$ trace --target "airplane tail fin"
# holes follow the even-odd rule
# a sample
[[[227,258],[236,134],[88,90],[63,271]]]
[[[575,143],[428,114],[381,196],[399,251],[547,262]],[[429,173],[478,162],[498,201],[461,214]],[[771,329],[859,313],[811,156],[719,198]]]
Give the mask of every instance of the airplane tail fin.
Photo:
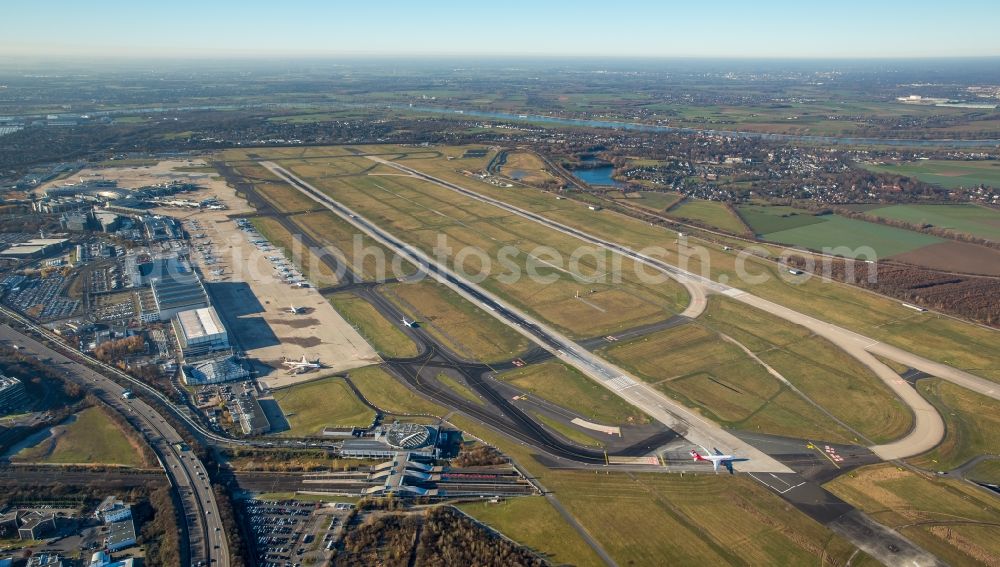
[[[691,449],[690,453],[694,461],[704,461],[707,459],[705,459],[696,451]]]

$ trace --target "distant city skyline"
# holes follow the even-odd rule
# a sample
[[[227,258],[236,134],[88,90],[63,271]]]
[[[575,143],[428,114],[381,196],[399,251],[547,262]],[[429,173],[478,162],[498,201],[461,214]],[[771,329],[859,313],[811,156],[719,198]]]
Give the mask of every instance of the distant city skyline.
[[[156,4],[121,0],[97,0],[90,2],[10,0],[3,11],[7,25],[0,40],[0,57],[89,57],[430,56],[566,56],[781,58],[868,58],[1000,56],[1000,44],[995,28],[1000,19],[992,2],[966,1],[959,10],[922,0],[899,3],[844,1],[829,5],[785,1],[758,3],[724,0],[710,4],[680,5],[665,2],[625,1],[532,2],[513,0],[500,4],[450,1],[421,3],[387,0],[377,3],[341,3],[297,0],[281,3],[248,0],[240,2],[196,2],[185,0]]]

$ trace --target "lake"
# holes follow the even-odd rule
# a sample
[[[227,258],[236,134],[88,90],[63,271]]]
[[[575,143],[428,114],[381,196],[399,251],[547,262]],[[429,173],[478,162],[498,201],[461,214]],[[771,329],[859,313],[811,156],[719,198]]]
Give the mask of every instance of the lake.
[[[605,186],[622,186],[622,184],[612,178],[613,170],[613,166],[603,166],[598,168],[572,170],[571,173],[577,178],[590,185]]]

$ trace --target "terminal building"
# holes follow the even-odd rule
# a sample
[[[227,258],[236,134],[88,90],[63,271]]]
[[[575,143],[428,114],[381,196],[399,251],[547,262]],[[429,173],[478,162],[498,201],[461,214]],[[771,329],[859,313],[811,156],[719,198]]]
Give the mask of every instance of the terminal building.
[[[68,239],[62,238],[36,238],[20,243],[14,244],[4,251],[0,252],[0,257],[18,260],[40,258],[61,250],[68,244]]]
[[[204,355],[213,352],[229,350],[230,346],[227,332],[217,312],[213,306],[178,312],[173,319],[173,328],[183,355],[185,359]]]
[[[433,426],[410,423],[394,423],[376,428],[372,437],[345,439],[340,452],[341,456],[351,458],[393,458],[398,453],[405,452],[412,458],[434,459],[439,457],[439,429]]]
[[[19,379],[5,376],[0,373],[0,414],[15,412],[21,410],[29,401],[23,384]]]
[[[180,312],[209,306],[209,301],[207,293],[200,279],[188,265],[173,258],[159,261],[154,263],[154,270],[148,278],[154,299],[155,308],[142,314],[142,319],[146,322],[165,321],[170,319]]]
[[[195,360],[188,360],[182,367],[182,378],[187,385],[196,386],[221,383],[230,381],[247,379],[252,374],[231,354],[227,353],[222,355]]]

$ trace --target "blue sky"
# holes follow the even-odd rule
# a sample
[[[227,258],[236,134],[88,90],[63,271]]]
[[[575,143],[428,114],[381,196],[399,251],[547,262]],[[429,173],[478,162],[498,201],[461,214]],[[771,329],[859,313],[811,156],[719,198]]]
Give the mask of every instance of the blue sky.
[[[0,39],[0,56],[100,55],[137,56],[320,55],[554,55],[680,57],[867,57],[1000,56],[1000,10],[990,1],[971,1],[955,4],[917,0],[891,2],[846,0],[831,2],[749,0],[741,2],[725,0],[692,2],[642,1],[574,1],[518,0],[408,1],[200,0],[148,1],[4,0],[0,9],[5,23]]]

